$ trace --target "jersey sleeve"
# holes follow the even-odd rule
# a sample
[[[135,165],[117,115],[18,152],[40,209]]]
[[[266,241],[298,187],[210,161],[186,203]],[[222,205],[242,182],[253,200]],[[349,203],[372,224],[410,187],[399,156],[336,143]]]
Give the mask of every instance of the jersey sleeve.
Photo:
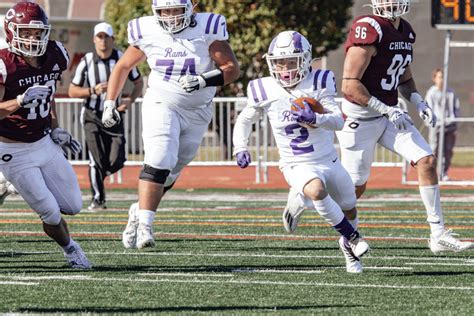
[[[211,13],[207,17],[207,19],[204,19],[206,27],[205,28],[205,33],[207,36],[209,44],[215,41],[224,41],[228,40],[228,35],[227,28],[226,19],[223,15]]]
[[[55,41],[57,47],[59,48],[60,54],[63,58],[64,63],[60,63],[61,67],[61,71],[62,69],[63,71],[68,69],[70,62],[69,54],[68,53],[66,49],[62,43],[58,41]]]
[[[313,82],[313,90],[316,97],[319,100],[326,97],[335,97],[337,93],[336,80],[333,72],[329,70],[321,70],[319,69],[315,71]]]
[[[128,43],[133,46],[140,47],[142,44],[143,46],[142,39],[143,41],[142,24],[139,17],[137,18],[130,21],[129,21],[127,29],[128,39]]]
[[[72,84],[82,87],[84,86],[86,78],[87,78],[87,66],[86,57],[84,56],[80,61],[76,69],[74,76],[72,80]]]
[[[346,44],[346,51],[353,46],[366,46],[377,45],[381,40],[383,35],[381,26],[374,18],[368,17],[362,17],[362,18],[355,20],[351,27]]]
[[[263,104],[268,103],[269,98],[262,79],[260,78],[261,79],[257,79],[250,81],[247,87],[247,102],[248,106],[255,107],[259,107]]]

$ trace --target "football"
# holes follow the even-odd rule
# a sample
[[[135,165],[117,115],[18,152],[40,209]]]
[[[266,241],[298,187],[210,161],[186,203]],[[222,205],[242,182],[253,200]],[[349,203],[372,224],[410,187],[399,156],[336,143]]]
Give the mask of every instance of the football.
[[[304,101],[306,101],[310,106],[314,112],[321,114],[325,113],[324,107],[323,106],[320,102],[313,98],[309,97],[301,97],[296,99],[292,102],[291,107],[292,110],[296,110],[294,103],[295,104],[296,104],[302,108],[304,107],[303,102]]]

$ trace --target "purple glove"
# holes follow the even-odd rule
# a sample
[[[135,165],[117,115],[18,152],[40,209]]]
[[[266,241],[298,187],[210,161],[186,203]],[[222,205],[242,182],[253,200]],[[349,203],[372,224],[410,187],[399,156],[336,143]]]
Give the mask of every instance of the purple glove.
[[[309,104],[305,101],[303,101],[304,108],[301,108],[298,104],[294,103],[293,104],[296,109],[297,110],[292,110],[290,111],[293,117],[296,122],[311,125],[315,125],[316,123],[316,114],[311,108]]]
[[[237,162],[238,166],[241,168],[246,168],[251,162],[251,156],[249,152],[245,150],[246,151],[239,152],[236,154]]]

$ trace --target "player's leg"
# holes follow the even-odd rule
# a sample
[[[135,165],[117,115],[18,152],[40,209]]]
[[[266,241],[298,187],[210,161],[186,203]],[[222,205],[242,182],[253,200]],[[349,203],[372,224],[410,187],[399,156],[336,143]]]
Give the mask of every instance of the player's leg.
[[[431,230],[430,247],[433,253],[438,253],[442,251],[462,251],[474,247],[473,243],[460,241],[454,237],[451,231],[446,229],[442,212],[440,198],[440,189],[438,183],[438,177],[436,169],[436,160],[432,153],[431,148],[420,133],[414,126],[410,126],[407,131],[399,131],[394,126],[389,125],[381,138],[380,143],[385,147],[399,154],[413,164],[417,170],[420,194],[427,213],[427,219]]]
[[[449,168],[450,168],[453,155],[453,152],[456,140],[456,130],[454,129],[449,131],[445,133],[444,159],[443,170],[442,179],[446,181],[447,180],[449,180],[448,173]]]
[[[85,136],[90,161],[89,162],[89,175],[92,197],[91,203],[88,209],[92,210],[104,208],[105,204],[105,192],[104,181],[108,164],[108,153],[106,150],[103,138],[107,136],[103,133],[102,134],[101,128],[97,125],[98,123],[90,121],[92,122],[85,122],[84,126]]]
[[[124,130],[123,121],[116,127],[112,130],[107,132],[108,136],[107,144],[108,150],[108,157],[109,161],[108,165],[109,167],[105,174],[109,175],[113,174],[123,168],[124,164],[126,160],[126,141],[124,135]]]
[[[353,188],[351,179],[348,173],[342,166],[339,160],[331,162],[330,174],[327,178],[326,184],[328,193],[341,208],[346,218],[354,228],[356,230],[358,230],[358,219],[356,205],[356,196]],[[362,264],[359,258],[354,253],[347,238],[341,236],[338,242],[340,248],[344,255],[346,262],[346,271],[350,273],[361,273],[363,270]]]
[[[374,153],[377,142],[386,125],[386,119],[382,117],[379,118],[375,118],[362,120],[358,119],[347,118],[342,130],[336,133],[340,145],[341,155],[341,163],[349,174],[355,187],[357,199],[364,193],[369,176],[371,167],[374,157]]]

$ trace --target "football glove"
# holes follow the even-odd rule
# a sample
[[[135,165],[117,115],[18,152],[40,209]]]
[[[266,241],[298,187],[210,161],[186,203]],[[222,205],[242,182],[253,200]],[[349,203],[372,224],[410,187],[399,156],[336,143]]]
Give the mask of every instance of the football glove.
[[[290,110],[291,113],[293,117],[296,122],[305,124],[310,125],[315,125],[316,123],[316,114],[311,108],[307,101],[303,101],[303,103],[304,107],[302,109],[299,104],[293,103],[295,109],[297,110]]]
[[[389,121],[399,130],[406,130],[408,129],[410,125],[414,125],[414,124],[408,113],[404,112],[401,108],[397,107],[390,107],[386,115],[387,115]]]
[[[104,110],[102,116],[102,122],[105,128],[110,128],[121,122],[121,117],[116,107],[115,101],[111,100],[106,100],[104,103]]]
[[[245,151],[239,152],[236,155],[237,164],[240,168],[244,168],[248,167],[251,162],[251,157],[250,153],[246,150]]]
[[[196,90],[206,87],[206,82],[203,76],[199,75],[191,75],[189,74],[185,76],[181,76],[178,81],[183,89],[187,92],[190,93]]]
[[[50,86],[42,85],[35,85],[37,86],[32,86],[27,89],[23,94],[17,96],[17,101],[20,107],[27,108],[33,108],[38,106],[43,103],[49,102],[49,99],[52,93],[52,89]]]
[[[80,153],[82,149],[82,147],[80,143],[75,139],[72,136],[69,132],[63,129],[59,128],[54,128],[50,134],[51,138],[52,138],[53,142],[60,146],[64,151],[69,150],[72,154],[76,155]]]
[[[418,112],[420,117],[423,121],[426,126],[434,128],[436,126],[437,118],[430,106],[424,100],[417,104],[417,106]]]

